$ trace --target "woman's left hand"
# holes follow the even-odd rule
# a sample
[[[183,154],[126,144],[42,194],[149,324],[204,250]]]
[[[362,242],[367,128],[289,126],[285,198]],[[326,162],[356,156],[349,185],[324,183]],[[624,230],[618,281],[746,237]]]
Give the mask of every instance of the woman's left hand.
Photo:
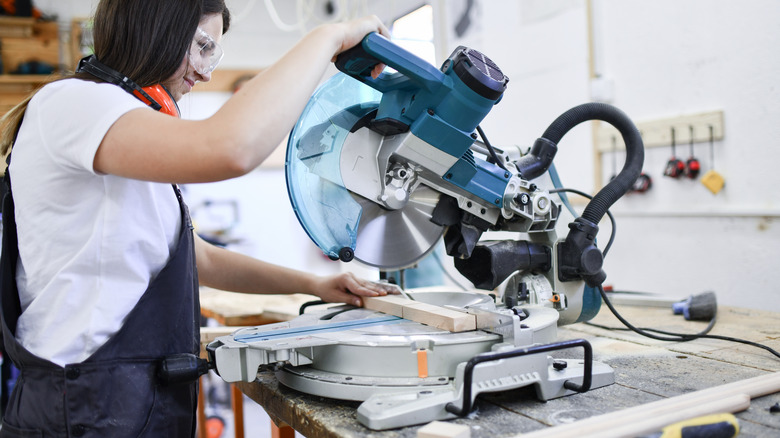
[[[341,302],[353,305],[358,307],[362,307],[362,301],[361,297],[374,297],[400,293],[397,286],[390,284],[383,284],[359,278],[351,273],[344,273],[328,277],[319,277],[317,282],[314,285],[314,294],[320,297],[323,301],[330,302]]]

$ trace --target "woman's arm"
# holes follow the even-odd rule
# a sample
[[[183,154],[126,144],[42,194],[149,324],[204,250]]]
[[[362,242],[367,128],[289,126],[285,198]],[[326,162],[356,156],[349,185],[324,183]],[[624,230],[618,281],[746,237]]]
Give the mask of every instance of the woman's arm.
[[[289,294],[300,293],[314,295],[327,302],[342,302],[362,307],[361,296],[379,296],[396,292],[392,286],[386,286],[355,277],[352,273],[347,273],[326,277],[322,277],[264,262],[251,257],[211,245],[195,234],[196,259],[200,284],[222,290],[247,293],[268,294]]]
[[[343,23],[322,25],[309,33],[280,60],[246,83],[210,118],[198,121],[182,120],[144,109],[133,110],[119,118],[106,134],[95,156],[94,167],[97,172],[150,181],[184,183],[219,181],[243,175],[258,166],[273,150],[291,129],[330,63],[336,55],[360,42],[364,35],[376,31],[389,37],[389,33],[377,17],[372,16]],[[379,65],[374,76],[382,69]]]

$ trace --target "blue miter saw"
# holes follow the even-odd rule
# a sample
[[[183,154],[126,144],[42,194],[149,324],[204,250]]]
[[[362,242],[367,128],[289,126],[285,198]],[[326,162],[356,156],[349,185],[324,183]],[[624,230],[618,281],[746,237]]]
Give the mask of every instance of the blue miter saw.
[[[539,399],[546,400],[614,383],[613,369],[592,360],[591,346],[584,340],[556,341],[556,326],[591,319],[601,306],[597,289],[605,279],[602,251],[596,246],[597,226],[609,207],[631,188],[641,171],[644,155],[641,137],[631,120],[613,106],[594,103],[575,107],[557,118],[524,156],[496,149],[486,141],[479,124],[503,96],[508,80],[495,63],[481,53],[463,46],[456,49],[439,70],[376,33],[368,35],[361,44],[337,57],[340,72],[317,89],[289,137],[286,164],[288,190],[296,215],[312,240],[333,260],[356,261],[387,271],[413,267],[443,239],[447,254],[454,258],[456,268],[480,290],[494,292],[407,292],[411,299],[476,316],[476,330],[455,332],[361,308],[342,306],[306,312],[292,321],[242,330],[209,344],[210,358],[225,381],[254,381],[258,369],[273,368],[282,384],[309,393],[333,398],[364,401],[358,409],[358,420],[371,429],[388,429],[469,414],[477,394],[535,385]],[[616,126],[626,143],[626,162],[621,172],[594,196],[581,215],[569,222],[565,237],[559,239],[562,197],[543,188],[560,140],[571,128],[586,120],[601,120]],[[582,359],[555,359],[549,353],[573,348],[585,351]],[[373,78],[368,73],[380,62],[395,70]],[[509,232],[511,239],[484,240],[493,231]]]

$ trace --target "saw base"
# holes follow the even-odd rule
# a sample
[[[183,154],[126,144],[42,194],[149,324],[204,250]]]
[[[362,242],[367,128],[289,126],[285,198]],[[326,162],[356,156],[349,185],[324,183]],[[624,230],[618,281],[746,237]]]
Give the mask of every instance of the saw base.
[[[295,390],[322,397],[363,402],[358,409],[358,420],[367,427],[378,430],[409,426],[468,414],[479,393],[504,391],[534,385],[539,399],[547,400],[614,383],[614,371],[606,365],[593,362],[590,344],[583,340],[556,342],[557,310],[542,306],[530,306],[522,310],[525,315],[521,320],[511,309],[497,306],[491,297],[483,294],[447,292],[409,293],[414,299],[431,304],[444,304],[451,308],[476,315],[480,329],[455,333],[366,309],[340,306],[311,311],[290,321],[239,330],[230,336],[218,339],[208,347],[217,363],[217,370],[225,381],[255,380],[258,369],[273,367],[280,383]],[[554,359],[549,353],[580,347],[585,350],[584,359]]]
[[[385,430],[458,417],[454,411],[464,406],[463,367],[462,363],[454,380],[444,375],[421,378],[360,377],[320,371],[307,366],[293,367],[287,366],[275,373],[278,380],[286,386],[308,394],[331,398],[364,402],[357,408],[358,422],[373,430]],[[538,398],[544,401],[577,393],[565,387],[565,382],[582,383],[585,370],[583,361],[576,359],[554,359],[542,353],[483,364],[474,374],[471,384],[471,399],[467,403],[471,406],[479,393],[506,391],[533,385]],[[611,385],[614,381],[614,372],[610,366],[594,361],[591,378],[591,389]]]

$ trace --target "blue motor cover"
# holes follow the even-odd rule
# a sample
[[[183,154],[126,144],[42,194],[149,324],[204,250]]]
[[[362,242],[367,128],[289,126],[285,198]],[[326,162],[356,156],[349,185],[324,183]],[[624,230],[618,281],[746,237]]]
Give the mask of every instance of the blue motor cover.
[[[503,195],[510,176],[497,165],[480,160],[475,160],[469,149],[474,142],[475,130],[496,103],[500,102],[509,80],[494,62],[479,52],[462,46],[457,48],[443,64],[439,70],[375,32],[365,37],[359,45],[339,55],[335,64],[340,70],[382,93],[376,117],[371,128],[387,136],[409,131],[422,140],[440,149],[458,160],[453,167],[439,176],[456,186],[498,207],[503,206]],[[374,79],[369,74],[377,63],[383,63],[397,71],[383,73]]]

